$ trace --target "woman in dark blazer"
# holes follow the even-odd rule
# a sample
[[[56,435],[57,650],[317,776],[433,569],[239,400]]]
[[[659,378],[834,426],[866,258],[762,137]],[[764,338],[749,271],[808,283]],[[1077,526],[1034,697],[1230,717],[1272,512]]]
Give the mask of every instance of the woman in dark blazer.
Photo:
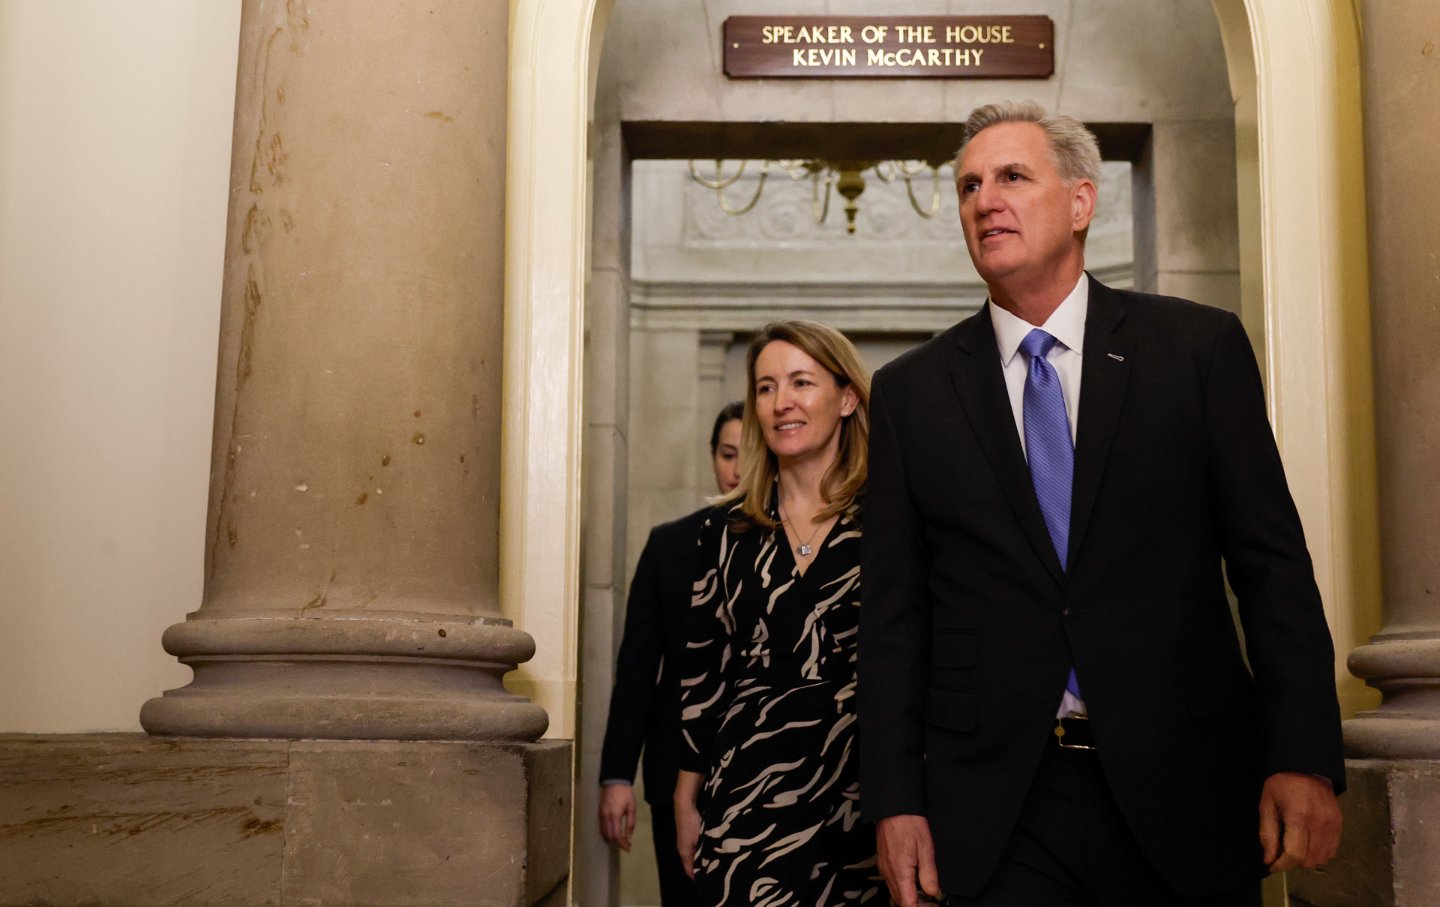
[[[672,797],[677,771],[679,728],[678,668],[684,644],[683,624],[690,600],[696,545],[702,519],[711,509],[707,507],[653,528],[641,555],[630,588],[601,760],[600,834],[628,852],[637,812],[632,780],[643,751],[643,775],[646,799],[650,809],[663,907],[697,904],[694,886],[686,875],[676,850]],[[725,495],[739,485],[742,402],[733,402],[721,409],[714,422],[710,439],[711,463],[718,492]]]

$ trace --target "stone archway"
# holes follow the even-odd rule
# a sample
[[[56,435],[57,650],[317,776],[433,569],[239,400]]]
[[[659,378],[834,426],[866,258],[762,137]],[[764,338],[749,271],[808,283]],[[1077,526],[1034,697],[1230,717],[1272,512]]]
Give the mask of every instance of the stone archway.
[[[509,685],[542,706],[550,716],[549,737],[575,738],[578,646],[582,361],[588,232],[588,129],[593,110],[595,74],[605,23],[615,0],[521,0],[512,7],[506,195],[506,232],[500,572],[501,611],[539,639],[536,657],[508,680]]]

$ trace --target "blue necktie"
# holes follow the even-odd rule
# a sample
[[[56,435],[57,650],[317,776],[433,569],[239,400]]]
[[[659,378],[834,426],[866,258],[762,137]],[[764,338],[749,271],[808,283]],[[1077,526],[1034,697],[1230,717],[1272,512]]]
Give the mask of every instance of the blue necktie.
[[[1020,348],[1029,359],[1022,409],[1027,459],[1038,502],[1062,569],[1066,568],[1074,461],[1074,450],[1063,394],[1058,375],[1046,357],[1057,341],[1055,337],[1036,327],[1021,341]],[[1080,699],[1078,682],[1072,667],[1065,688]]]

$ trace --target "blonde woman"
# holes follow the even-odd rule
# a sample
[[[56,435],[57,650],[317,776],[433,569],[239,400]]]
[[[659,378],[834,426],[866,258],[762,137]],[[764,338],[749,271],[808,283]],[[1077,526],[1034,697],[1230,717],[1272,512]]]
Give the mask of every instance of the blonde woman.
[[[721,501],[702,527],[700,557],[704,567],[688,614],[686,659],[682,665],[681,768],[675,794],[677,841],[682,860],[695,877],[702,903],[712,905],[839,905],[882,901],[873,826],[860,819],[855,738],[855,664],[859,601],[860,493],[866,477],[869,379],[853,346],[838,331],[815,322],[789,321],[770,324],[753,339],[747,357],[748,383],[741,444],[741,484]]]

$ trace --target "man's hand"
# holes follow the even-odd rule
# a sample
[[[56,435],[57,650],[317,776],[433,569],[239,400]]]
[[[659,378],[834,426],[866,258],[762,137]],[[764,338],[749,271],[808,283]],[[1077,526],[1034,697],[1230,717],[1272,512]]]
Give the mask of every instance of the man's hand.
[[[634,828],[636,815],[636,807],[633,787],[629,784],[613,783],[602,786],[599,810],[599,825],[601,834],[607,842],[619,845],[621,849],[627,852],[631,850],[631,839]]]
[[[1269,776],[1264,783],[1260,804],[1260,835],[1265,861],[1271,872],[1282,872],[1298,867],[1313,869],[1333,858],[1338,849],[1343,818],[1331,781],[1306,774],[1283,772]]]
[[[881,819],[877,825],[877,846],[879,867],[887,883],[892,900],[902,907],[918,907],[917,885],[931,898],[941,898],[932,838],[927,818],[916,815],[898,815]]]

